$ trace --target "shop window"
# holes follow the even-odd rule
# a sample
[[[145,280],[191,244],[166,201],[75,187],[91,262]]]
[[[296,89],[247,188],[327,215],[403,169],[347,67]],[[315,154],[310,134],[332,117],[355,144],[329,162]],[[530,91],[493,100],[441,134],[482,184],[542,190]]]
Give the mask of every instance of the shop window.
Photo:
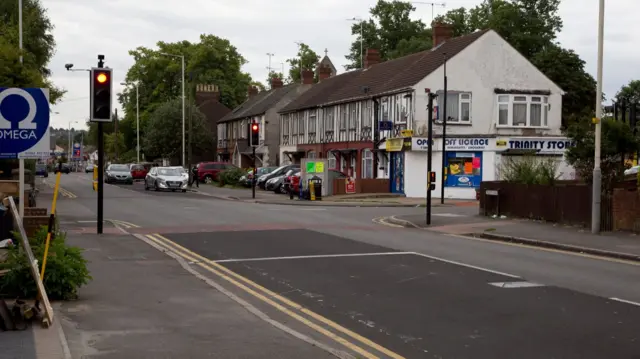
[[[479,187],[482,180],[482,152],[447,152],[445,187]]]

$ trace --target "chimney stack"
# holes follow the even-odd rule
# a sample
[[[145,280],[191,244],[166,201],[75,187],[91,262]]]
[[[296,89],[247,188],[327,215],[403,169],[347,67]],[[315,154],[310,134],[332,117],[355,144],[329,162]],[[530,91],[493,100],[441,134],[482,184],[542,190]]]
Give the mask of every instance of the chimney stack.
[[[330,67],[328,66],[321,65],[318,70],[318,73],[319,81],[322,81],[330,77],[331,77],[331,73],[332,71]]]
[[[364,68],[367,69],[374,65],[379,63],[381,62],[381,58],[378,50],[374,49],[366,49],[366,51],[364,59]]]
[[[252,97],[258,94],[258,88],[255,86],[249,85],[248,88],[248,96],[251,97]]]
[[[271,89],[275,89],[280,88],[284,85],[283,84],[282,80],[276,77],[272,77],[270,83],[271,81]]]
[[[432,40],[434,48],[448,40],[453,37],[453,29],[450,25],[438,22],[434,22],[432,25]]]
[[[200,101],[203,102],[212,99],[219,102],[220,98],[220,94],[219,89],[217,85],[207,84],[197,84],[196,89],[196,102]]]
[[[310,70],[302,70],[302,84],[310,85],[314,83],[314,72]]]

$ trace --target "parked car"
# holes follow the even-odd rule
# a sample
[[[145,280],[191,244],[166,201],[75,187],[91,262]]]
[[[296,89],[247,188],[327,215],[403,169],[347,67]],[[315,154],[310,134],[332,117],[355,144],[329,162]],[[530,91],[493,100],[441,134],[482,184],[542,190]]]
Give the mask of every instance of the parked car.
[[[38,176],[48,177],[48,169],[46,164],[36,164],[35,169],[35,175]]]
[[[140,164],[132,164],[131,163],[130,168],[131,175],[134,180],[143,180],[145,179],[148,172],[144,165]]]
[[[110,164],[105,171],[105,175],[104,179],[105,183],[120,183],[133,184],[133,178],[130,171],[129,166],[124,164]]]
[[[199,181],[207,183],[210,183],[217,180],[220,172],[230,169],[237,168],[235,165],[229,163],[219,162],[202,162],[197,165],[197,173]]]
[[[174,192],[180,189],[183,193],[187,191],[188,181],[188,177],[185,177],[183,168],[172,167],[153,167],[147,174],[144,181],[145,190],[148,190],[152,188],[156,191],[165,190],[170,190]]]
[[[241,177],[239,181],[240,184],[246,187],[250,187],[252,186],[252,182],[255,177],[259,177],[263,175],[268,174],[278,168],[276,167],[260,167],[258,168],[257,169],[257,176],[253,176],[253,169],[249,169],[249,170],[246,176]]]
[[[92,173],[94,171],[94,167],[96,167],[92,164],[87,164],[85,168],[85,173]]]
[[[288,170],[293,169],[300,169],[300,165],[296,164],[287,164],[289,165],[284,165],[267,174],[263,175],[258,178],[256,182],[256,186],[262,189],[266,189],[266,182],[271,179],[285,174]]]
[[[281,193],[288,193],[291,189],[291,183],[292,179],[295,175],[300,173],[300,169],[291,169],[285,173],[285,176],[283,180],[283,187],[282,185]]]
[[[280,193],[283,187],[283,183],[286,176],[283,174],[284,175],[277,176],[270,179],[265,183],[265,190],[269,191],[273,191],[276,193]]]
[[[54,171],[54,173],[58,173],[59,172],[63,173],[68,174],[71,172],[71,168],[69,164],[65,163],[64,162],[61,166],[58,164],[56,164]]]

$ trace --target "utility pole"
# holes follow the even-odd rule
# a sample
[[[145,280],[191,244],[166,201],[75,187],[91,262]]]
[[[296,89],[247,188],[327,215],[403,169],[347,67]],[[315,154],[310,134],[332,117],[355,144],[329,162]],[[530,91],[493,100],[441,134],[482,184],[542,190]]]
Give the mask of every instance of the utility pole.
[[[364,57],[363,43],[364,39],[363,26],[364,22],[361,18],[357,17],[354,17],[350,19],[347,19],[347,21],[358,21],[360,25],[360,68],[364,70],[364,61],[363,63]]]
[[[433,184],[430,182],[430,178],[432,170],[432,158],[433,136],[433,100],[438,96],[427,90],[428,100],[428,104],[427,108],[428,112],[428,142],[427,165],[427,177],[428,183],[426,197],[426,224],[429,225],[431,224],[431,201],[432,197],[431,193]]]
[[[442,144],[442,160],[441,187],[441,204],[444,204],[445,188],[445,173],[447,173],[446,167],[447,161],[446,142],[447,110],[447,103],[448,85],[446,65],[447,63],[447,56],[444,52],[444,59],[443,63],[444,69],[444,87],[443,112],[443,121]]]
[[[423,2],[415,1],[411,3],[414,4],[416,4],[431,5],[432,15],[432,23],[434,19],[434,14],[435,10],[434,8],[435,6],[439,6],[444,8],[446,5],[445,3],[427,2]],[[491,0],[488,1],[491,2]]]
[[[117,107],[114,111],[115,118],[114,121],[114,136],[115,134],[114,141],[114,155],[116,163],[118,160],[118,116]]]
[[[600,163],[601,161],[601,130],[602,126],[601,122],[602,112],[602,90],[603,68],[603,43],[604,21],[604,0],[599,0],[599,7],[598,36],[597,78],[596,101],[596,112],[593,121],[595,124],[595,146],[592,191],[592,217],[591,221],[592,233],[596,234],[600,233],[602,182],[602,176]]]
[[[193,126],[193,113],[192,98],[194,90],[192,86],[190,86],[189,97],[189,112],[188,135],[188,167],[187,171],[191,172],[193,158],[192,155],[192,148]],[[190,73],[190,85],[194,85],[193,84],[193,73]]]

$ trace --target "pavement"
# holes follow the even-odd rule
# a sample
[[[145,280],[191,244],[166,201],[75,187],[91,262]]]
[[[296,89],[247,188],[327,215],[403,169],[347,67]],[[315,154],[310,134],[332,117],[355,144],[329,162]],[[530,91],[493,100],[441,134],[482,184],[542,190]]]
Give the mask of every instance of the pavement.
[[[424,215],[405,215],[388,217],[387,222],[408,227],[425,229],[473,236],[491,240],[509,242],[521,244],[615,258],[640,262],[640,237],[633,233],[621,232],[606,232],[596,235],[581,227],[569,226],[529,220],[493,218],[474,214],[475,210],[467,213],[453,213],[447,214],[437,213],[433,215],[431,225],[426,225],[426,219]]]
[[[59,200],[60,220],[67,223],[72,240],[87,249],[94,281],[80,291],[80,301],[63,303],[60,314],[71,352],[93,357],[135,358],[183,356],[321,358],[329,356],[367,358],[634,358],[640,351],[640,266],[637,262],[461,236],[473,227],[479,230],[507,228],[507,220],[476,219],[477,208],[461,206],[433,207],[434,230],[404,227],[388,222],[388,218],[424,218],[425,208],[397,207],[306,207],[231,201],[195,193],[162,193],[139,191],[136,186],[105,186],[105,218],[118,227],[119,233],[94,235],[96,200],[88,179],[74,174],[63,177],[62,187],[75,195]],[[270,340],[285,344],[270,346]],[[216,348],[227,351],[216,355]]]

